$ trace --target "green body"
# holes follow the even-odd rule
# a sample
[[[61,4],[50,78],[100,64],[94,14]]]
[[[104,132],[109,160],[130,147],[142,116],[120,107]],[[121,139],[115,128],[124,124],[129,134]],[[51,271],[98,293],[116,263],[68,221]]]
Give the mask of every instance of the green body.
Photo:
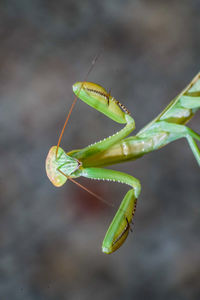
[[[111,253],[120,247],[127,237],[132,219],[135,209],[135,204],[140,192],[140,184],[138,180],[130,175],[116,171],[100,168],[103,166],[114,164],[136,159],[148,153],[163,147],[169,143],[180,138],[186,138],[196,159],[200,166],[200,152],[195,140],[200,141],[200,136],[192,130],[184,125],[190,120],[200,107],[200,72],[183,91],[174,99],[171,102],[161,114],[141,130],[134,136],[126,137],[135,129],[135,122],[126,108],[109,94],[100,86],[93,83],[85,82],[79,82],[73,85],[73,90],[78,97],[89,105],[98,110],[115,121],[122,124],[127,124],[124,128],[112,136],[105,139],[80,150],[75,150],[66,154],[60,147],[59,154],[56,158],[56,146],[51,148],[46,161],[46,168],[48,176],[54,185],[59,186],[65,183],[66,179],[70,177],[74,178],[82,176],[92,179],[105,180],[109,180],[124,183],[130,185],[131,189],[125,196],[120,207],[113,220],[106,234],[102,247],[103,253]],[[59,162],[59,157],[63,159]]]

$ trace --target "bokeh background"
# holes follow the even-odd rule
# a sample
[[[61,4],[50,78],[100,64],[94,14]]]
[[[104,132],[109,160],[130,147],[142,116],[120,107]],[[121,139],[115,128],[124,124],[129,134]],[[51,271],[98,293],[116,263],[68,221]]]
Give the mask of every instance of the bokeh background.
[[[120,250],[109,256],[101,253],[101,243],[110,222],[127,189],[122,184],[104,183],[82,179],[78,181],[109,201],[114,201],[116,207],[110,208],[69,182],[59,189],[52,186],[45,173],[45,159],[49,148],[57,143],[58,136],[73,99],[71,87],[74,82],[84,79],[94,57],[97,53],[102,52],[88,79],[104,86],[132,112],[138,130],[159,113],[189,82],[200,69],[200,4],[199,0],[181,1],[119,0],[85,1],[63,0],[51,1],[29,0],[11,1],[0,1],[0,299],[6,300],[109,299],[173,299],[177,300],[200,299],[200,240],[199,236],[200,218],[200,185],[199,168],[185,140],[181,140],[136,161],[111,167],[129,173],[141,180],[142,192],[138,202],[134,230]],[[121,127],[79,101],[73,112],[61,146],[67,151],[83,147],[115,132]],[[189,124],[193,129],[200,131],[198,113]]]

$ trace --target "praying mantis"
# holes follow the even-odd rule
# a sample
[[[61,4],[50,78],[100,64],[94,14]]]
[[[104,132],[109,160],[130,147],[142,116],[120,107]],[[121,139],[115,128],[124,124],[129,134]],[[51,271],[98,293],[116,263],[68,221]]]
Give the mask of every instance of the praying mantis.
[[[47,175],[52,183],[58,187],[62,186],[68,179],[74,182],[74,179],[82,176],[90,179],[111,181],[123,183],[129,185],[130,189],[126,194],[121,204],[108,229],[102,244],[102,251],[107,254],[113,253],[123,244],[126,239],[131,228],[131,224],[136,208],[136,203],[141,191],[141,186],[139,180],[128,174],[113,170],[102,168],[106,166],[123,162],[137,159],[150,152],[157,150],[171,142],[185,137],[190,147],[199,166],[200,166],[200,151],[197,145],[196,141],[200,141],[200,135],[184,125],[190,120],[200,107],[200,73],[198,73],[185,89],[176,97],[172,100],[166,108],[151,122],[144,127],[134,136],[127,137],[135,128],[135,123],[126,107],[108,93],[104,88],[97,84],[84,81],[73,84],[73,91],[76,96],[60,136],[58,144],[50,149],[46,159],[46,169]],[[81,100],[114,121],[121,124],[125,124],[125,127],[111,136],[88,146],[82,149],[71,151],[67,153],[60,147],[60,142],[66,125],[77,98]]]

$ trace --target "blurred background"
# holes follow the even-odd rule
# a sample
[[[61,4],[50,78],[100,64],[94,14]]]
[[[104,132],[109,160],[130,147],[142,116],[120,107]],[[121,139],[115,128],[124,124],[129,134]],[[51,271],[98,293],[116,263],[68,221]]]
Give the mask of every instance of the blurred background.
[[[83,80],[95,55],[103,50],[88,79],[102,85],[129,109],[136,122],[137,131],[159,113],[191,80],[200,69],[200,2],[196,0],[187,1],[125,0],[80,1],[68,0],[46,1],[36,0],[0,1],[0,299],[6,300],[81,299],[173,299],[177,300],[200,299],[200,240],[199,236],[200,216],[200,185],[199,168],[186,141],[181,140],[136,161],[110,167],[132,174],[142,182],[142,192],[138,202],[134,230],[120,250],[111,255],[101,253],[101,244],[107,229],[127,189],[124,185],[79,179],[81,183],[108,201],[114,201],[115,207],[111,208],[69,182],[60,188],[55,188],[48,179],[45,172],[45,160],[50,146],[55,145],[74,96],[71,87],[74,82]],[[61,145],[66,151],[81,148],[113,133],[122,128],[79,100],[73,112]],[[188,124],[196,131],[200,131],[199,114]]]

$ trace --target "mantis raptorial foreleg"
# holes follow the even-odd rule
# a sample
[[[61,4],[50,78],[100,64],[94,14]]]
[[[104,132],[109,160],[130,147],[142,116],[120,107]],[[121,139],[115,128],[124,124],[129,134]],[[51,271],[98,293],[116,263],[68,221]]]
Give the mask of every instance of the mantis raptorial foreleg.
[[[117,182],[127,184],[133,188],[127,193],[122,201],[122,203],[115,216],[107,232],[102,245],[102,251],[108,254],[113,252],[119,248],[127,237],[128,233],[130,227],[129,224],[132,220],[134,212],[136,207],[135,204],[139,196],[141,189],[140,183],[137,179],[130,175],[117,171],[108,169],[94,168],[83,168],[82,170],[78,170],[75,174],[77,176],[81,176],[92,179]]]
[[[130,134],[135,128],[135,123],[131,116],[127,114],[124,114],[126,122],[127,122],[126,126],[121,130],[113,135],[106,138],[87,147],[82,150],[81,150],[76,154],[76,158],[79,159],[83,160],[88,157],[97,154],[95,153],[99,153],[110,147],[114,144],[121,140]]]
[[[113,252],[119,248],[127,237],[130,228],[129,224],[132,220],[133,215],[133,211],[135,211],[135,203],[140,193],[141,187],[139,181],[134,177],[124,173],[107,169],[95,168],[83,168],[74,173],[78,176],[83,176],[92,179],[113,181],[128,184],[133,188],[132,192],[128,192],[122,201],[122,203],[113,220],[107,232],[102,245],[102,251],[108,254]],[[84,161],[85,158],[105,150],[124,138],[132,132],[135,127],[135,123],[133,119],[129,114],[128,110],[114,98],[107,94],[105,90],[101,87],[92,83],[85,83],[82,89],[79,93],[79,97],[89,105],[103,113],[108,117],[119,123],[126,123],[126,125],[123,129],[111,136],[103,140],[91,145],[80,151],[75,155],[76,159],[80,159]],[[81,83],[76,83],[73,87],[74,92],[79,91],[79,87]],[[92,96],[95,98],[91,101]]]
[[[87,82],[83,84],[79,82],[73,85],[73,90],[80,98],[82,100],[92,107],[106,115],[108,117],[117,122],[117,123],[126,124],[126,126],[121,130],[113,135],[91,145],[81,150],[77,153],[75,157],[82,160],[98,153],[107,149],[130,134],[135,128],[135,124],[134,120],[130,115],[127,109],[115,99],[108,94],[102,87],[93,83]],[[80,85],[83,85],[82,89],[80,90]]]

